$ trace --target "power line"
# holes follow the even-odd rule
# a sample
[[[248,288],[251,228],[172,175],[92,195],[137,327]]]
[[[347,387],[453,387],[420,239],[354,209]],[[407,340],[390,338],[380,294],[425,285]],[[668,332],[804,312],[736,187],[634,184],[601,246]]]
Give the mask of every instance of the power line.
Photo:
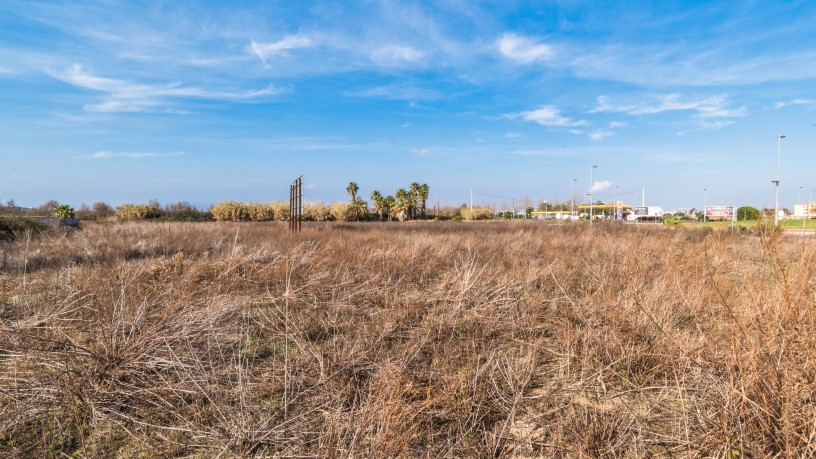
[[[507,197],[485,193],[474,190],[472,191],[474,194],[478,194],[484,196],[496,198],[505,200],[514,201],[525,201],[525,199],[523,198],[517,198]],[[535,201],[531,199],[530,199],[526,199],[530,201]]]

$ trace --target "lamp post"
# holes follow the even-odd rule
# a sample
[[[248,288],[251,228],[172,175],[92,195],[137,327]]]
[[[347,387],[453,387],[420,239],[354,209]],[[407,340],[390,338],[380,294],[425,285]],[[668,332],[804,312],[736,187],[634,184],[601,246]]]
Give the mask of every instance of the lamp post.
[[[707,197],[707,188],[704,188],[704,199],[703,218],[703,225],[706,221],[706,217]]]
[[[619,187],[620,186],[616,185],[615,184],[613,193],[614,207],[614,220],[618,221],[618,206],[617,195],[617,191]]]
[[[571,221],[574,222],[575,218],[575,213],[574,206],[575,208],[574,191],[574,186],[577,179],[572,179],[571,184]]]
[[[779,197],[779,172],[780,168],[781,146],[781,139],[785,138],[786,135],[778,134],[777,138],[778,142],[777,162],[776,173],[776,180],[772,181],[775,185],[775,196],[774,225],[777,226],[778,225]]]
[[[596,165],[592,165],[590,171],[590,186],[589,191],[590,219],[590,225],[594,224],[593,223],[594,215],[594,207],[592,198],[593,176],[593,170],[599,166]]]

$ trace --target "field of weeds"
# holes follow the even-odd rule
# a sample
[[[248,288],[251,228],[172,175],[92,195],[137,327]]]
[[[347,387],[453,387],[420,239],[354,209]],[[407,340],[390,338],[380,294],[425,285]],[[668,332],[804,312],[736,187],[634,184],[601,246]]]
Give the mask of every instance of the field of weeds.
[[[233,457],[240,456],[365,457],[816,457],[816,310],[816,242],[808,238],[765,238],[699,230],[626,226],[544,225],[519,223],[315,224],[291,235],[282,224],[177,223],[128,223],[115,225],[89,225],[78,231],[39,234],[23,231],[12,241],[0,242],[0,457]]]

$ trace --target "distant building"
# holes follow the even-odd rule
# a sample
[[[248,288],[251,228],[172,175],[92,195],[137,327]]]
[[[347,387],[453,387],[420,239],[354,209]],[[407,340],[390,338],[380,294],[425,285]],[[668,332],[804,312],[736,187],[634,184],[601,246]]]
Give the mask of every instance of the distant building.
[[[816,218],[816,203],[804,203],[802,204],[795,204],[794,209],[794,217],[801,218]]]
[[[617,219],[622,219],[630,212],[631,206],[623,203],[621,200],[616,203],[610,203],[587,205],[589,204],[579,205],[575,208],[579,214],[584,214],[589,215],[591,211],[595,219],[606,219],[604,218],[614,219],[616,210],[618,213]]]
[[[571,217],[571,212],[567,211],[533,211],[531,214],[532,218],[536,218],[540,220],[569,220]]]

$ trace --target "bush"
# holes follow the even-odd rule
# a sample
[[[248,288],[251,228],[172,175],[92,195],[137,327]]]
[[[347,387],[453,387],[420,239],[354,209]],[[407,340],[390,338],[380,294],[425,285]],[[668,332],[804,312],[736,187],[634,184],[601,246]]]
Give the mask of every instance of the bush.
[[[160,212],[158,206],[153,203],[150,204],[122,204],[116,208],[116,216],[121,220],[142,220],[160,217]]]
[[[462,218],[465,220],[485,220],[493,218],[493,213],[492,209],[488,208],[484,208],[474,207],[473,209],[467,208],[463,208],[460,210]]]
[[[322,203],[311,203],[305,205],[303,215],[305,221],[334,221],[335,217],[332,213],[330,207]]]
[[[207,211],[195,210],[179,210],[181,211],[166,212],[168,211],[163,212],[162,219],[167,221],[190,222],[205,222],[214,220],[212,213]]]
[[[209,209],[216,221],[230,221],[234,222],[243,221],[249,221],[251,218],[250,212],[247,205],[243,203],[235,201],[223,201],[215,204]]]
[[[70,205],[66,204],[62,204],[52,209],[52,216],[57,217],[55,218],[70,219],[75,218],[75,211]]]
[[[330,205],[330,209],[331,213],[336,220],[341,221],[346,221],[349,217],[349,204],[341,202],[337,202]]]
[[[760,217],[760,211],[754,207],[748,206],[742,206],[737,211],[737,218],[739,221],[752,220],[758,220]]]
[[[257,203],[248,203],[247,208],[251,221],[270,221],[274,220],[275,216],[274,208],[271,204]]]
[[[38,233],[43,231],[46,227],[46,226],[31,219],[20,216],[12,215],[4,215],[0,217],[0,241],[9,241],[14,240],[27,231],[30,231]]]
[[[285,201],[277,201],[269,204],[275,214],[275,219],[279,221],[288,221],[290,213],[289,208],[289,203]]]

